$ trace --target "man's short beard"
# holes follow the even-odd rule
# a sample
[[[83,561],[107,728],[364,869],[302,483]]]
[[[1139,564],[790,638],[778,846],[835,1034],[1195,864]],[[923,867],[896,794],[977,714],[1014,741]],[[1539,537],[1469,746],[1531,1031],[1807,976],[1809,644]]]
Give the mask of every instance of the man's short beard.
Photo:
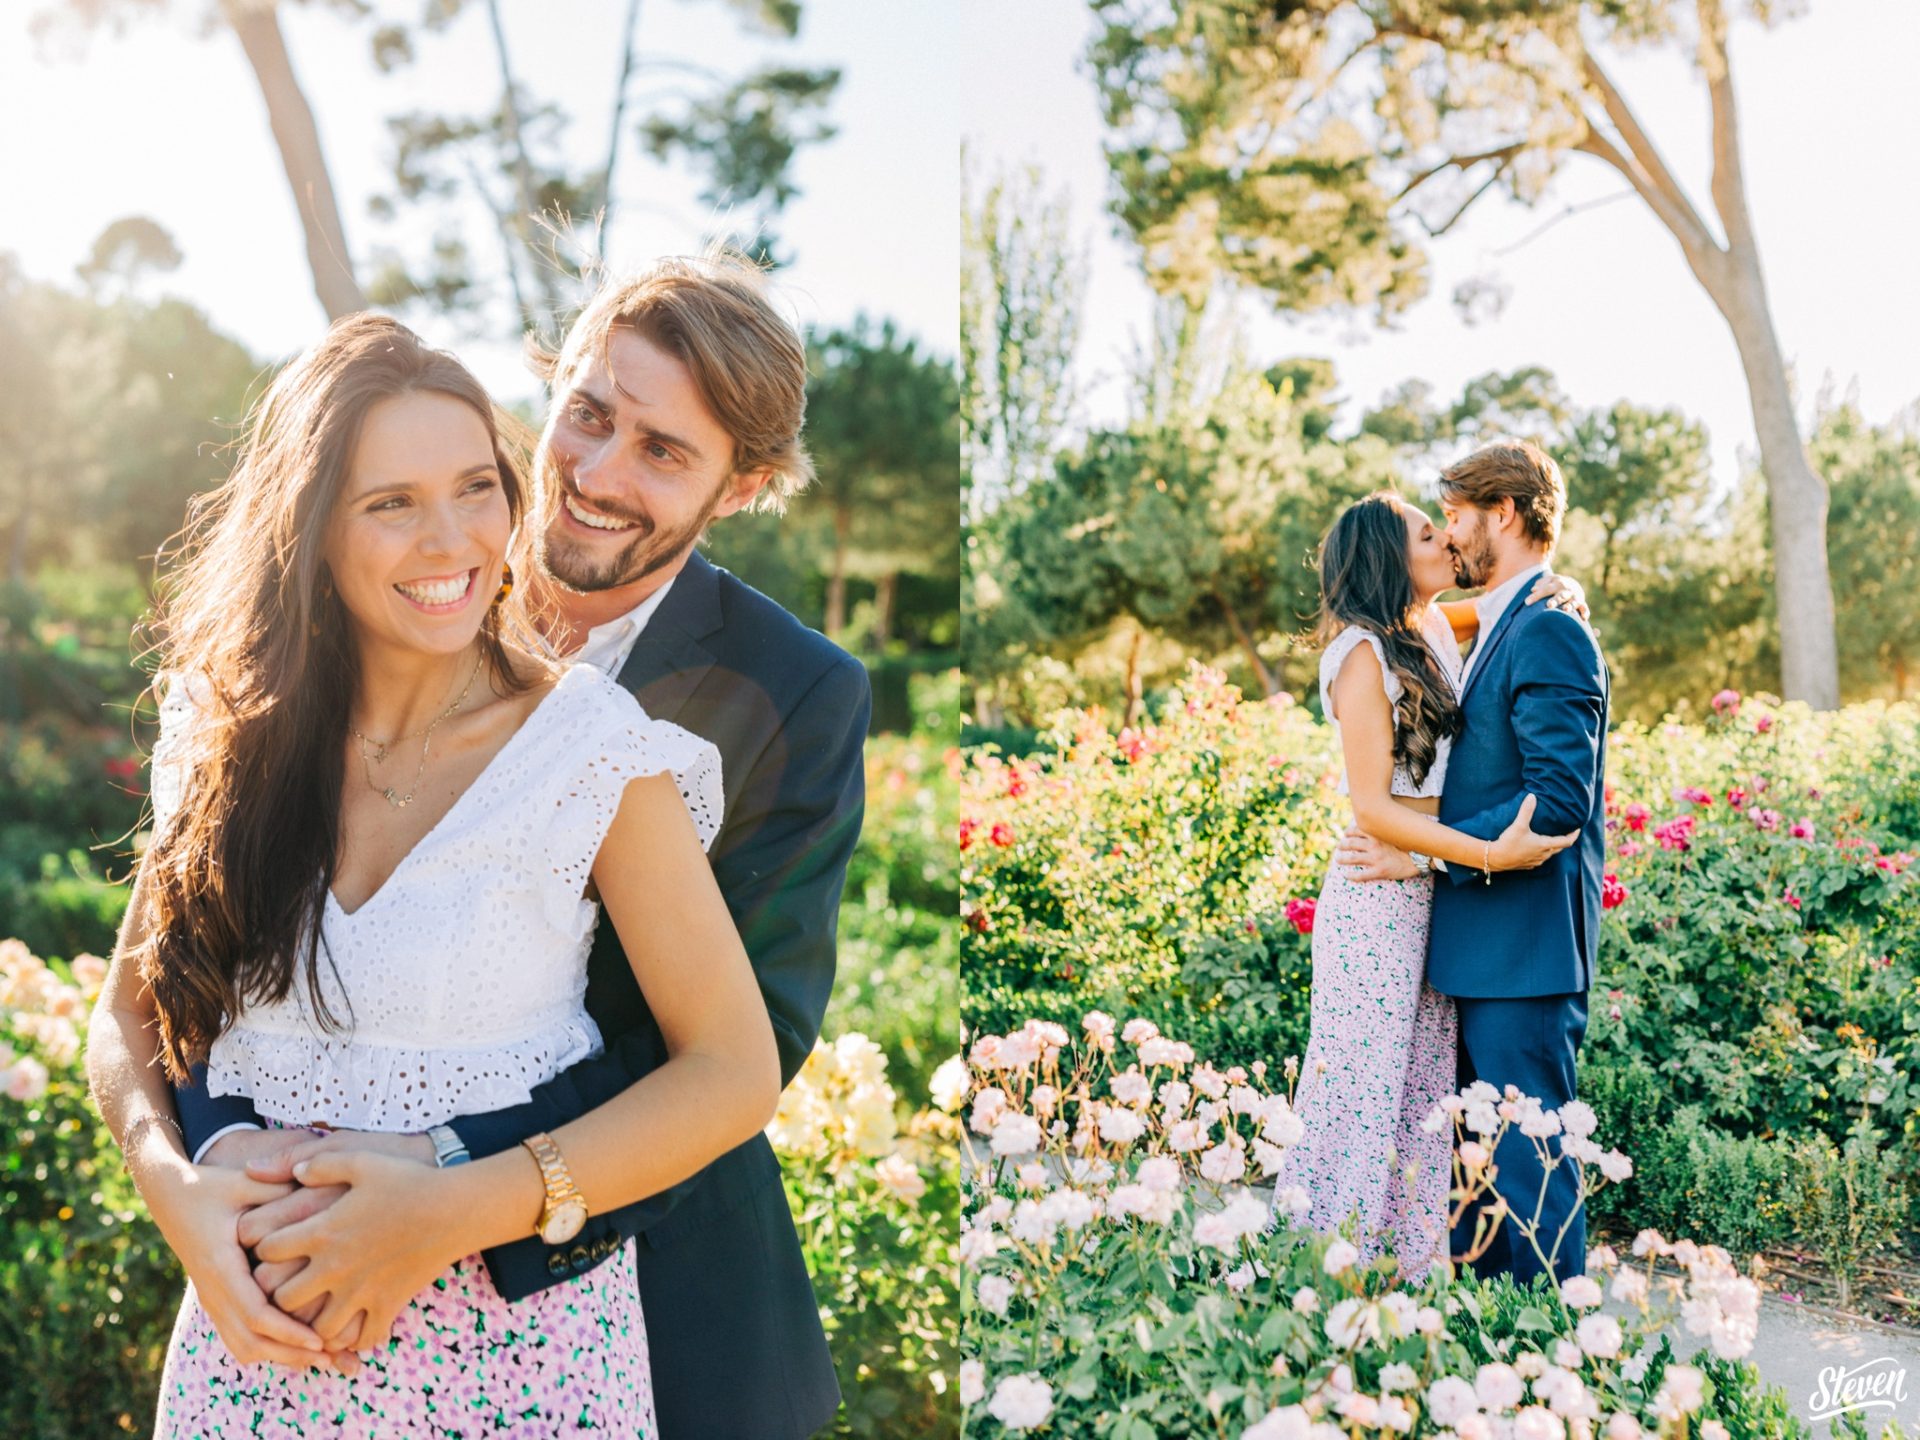
[[[1494,567],[1496,559],[1491,541],[1482,522],[1467,538],[1464,545],[1455,545],[1455,579],[1461,589],[1474,589],[1483,586]]]
[[[556,476],[547,476],[548,492],[554,495],[553,510],[536,538],[533,557],[541,572],[565,589],[580,593],[594,593],[631,585],[674,562],[681,554],[700,539],[730,487],[731,477],[720,485],[693,523],[676,532],[664,533],[650,522],[644,522],[632,540],[612,558],[596,562],[590,559],[584,547],[563,536],[556,544],[552,533],[569,492]]]

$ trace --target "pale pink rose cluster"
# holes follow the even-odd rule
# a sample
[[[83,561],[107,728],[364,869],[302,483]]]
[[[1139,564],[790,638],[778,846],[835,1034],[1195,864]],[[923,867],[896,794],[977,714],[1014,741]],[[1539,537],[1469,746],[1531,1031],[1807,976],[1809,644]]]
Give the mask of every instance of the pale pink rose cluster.
[[[9,1032],[38,1053],[17,1057],[11,1046],[0,1045],[0,1090],[16,1102],[35,1101],[47,1092],[51,1071],[65,1071],[78,1061],[82,1048],[81,1027],[106,972],[104,962],[89,954],[77,958],[73,965],[78,986],[69,984],[18,939],[0,940],[0,1032]]]
[[[1252,1304],[1273,1257],[1261,1245],[1276,1212],[1297,1217],[1307,1209],[1306,1194],[1290,1186],[1269,1202],[1240,1187],[1257,1171],[1271,1176],[1301,1127],[1285,1097],[1261,1092],[1263,1073],[1211,1066],[1143,1019],[1121,1023],[1098,1013],[1087,1017],[1077,1055],[1047,1054],[1055,1037],[1023,1027],[1010,1050],[1004,1037],[982,1037],[969,1050],[969,1127],[978,1138],[974,1210],[963,1220],[962,1259],[975,1273],[976,1313],[1018,1325],[1012,1301],[1099,1246],[1101,1222],[1126,1226],[1143,1242],[1218,1256],[1203,1278],[1224,1300],[1245,1293]],[[1588,1251],[1585,1274],[1565,1281],[1558,1297],[1573,1318],[1573,1333],[1426,1386],[1410,1364],[1388,1364],[1370,1394],[1356,1390],[1351,1366],[1341,1363],[1297,1404],[1275,1408],[1239,1433],[1243,1440],[1434,1434],[1435,1440],[1653,1440],[1701,1405],[1697,1370],[1670,1366],[1647,1413],[1613,1413],[1609,1376],[1641,1380],[1653,1353],[1640,1343],[1664,1321],[1649,1312],[1649,1268],[1626,1265],[1604,1244]],[[1370,1273],[1356,1245],[1337,1236],[1319,1253],[1326,1280],[1273,1301],[1315,1321],[1328,1358],[1400,1345],[1412,1337],[1445,1338],[1459,1300],[1443,1296],[1423,1305],[1411,1290],[1366,1296],[1358,1277]],[[1471,1184],[1509,1131],[1583,1170],[1583,1189],[1632,1174],[1626,1155],[1599,1146],[1593,1109],[1577,1101],[1550,1111],[1516,1090],[1476,1084],[1435,1109],[1434,1124],[1457,1127]],[[1636,1259],[1668,1258],[1689,1272],[1684,1321],[1730,1359],[1747,1352],[1757,1316],[1758,1288],[1735,1272],[1724,1251],[1646,1233],[1633,1247]],[[983,1405],[1008,1429],[1047,1425],[1057,1398],[1041,1372],[990,1378],[980,1360],[968,1360],[960,1378],[963,1403]],[[1644,1312],[1627,1321],[1600,1312],[1608,1295]],[[1294,1373],[1281,1355],[1272,1373]]]

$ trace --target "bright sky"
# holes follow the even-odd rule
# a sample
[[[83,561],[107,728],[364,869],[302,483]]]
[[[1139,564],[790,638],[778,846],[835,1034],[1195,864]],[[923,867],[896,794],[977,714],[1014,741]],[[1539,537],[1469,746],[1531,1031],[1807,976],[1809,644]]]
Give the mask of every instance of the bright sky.
[[[8,0],[0,16],[0,193],[10,197],[0,222],[0,250],[16,253],[30,276],[66,283],[109,221],[142,213],[169,229],[186,260],[159,288],[189,298],[262,357],[286,356],[316,338],[326,323],[311,284],[300,227],[258,90],[235,37],[221,29],[200,39],[193,20],[216,7],[208,0],[175,0],[171,18],[92,35],[83,47],[30,45],[26,21],[54,0]],[[945,0],[808,0],[797,44],[747,37],[721,4],[643,4],[638,40],[641,55],[707,63],[731,78],[759,60],[841,66],[845,74],[829,111],[839,137],[801,152],[793,173],[802,191],[777,224],[786,250],[798,260],[778,281],[788,311],[809,328],[847,322],[858,311],[889,316],[942,357],[957,352],[958,18]],[[387,115],[415,109],[476,113],[498,100],[498,72],[482,6],[476,4],[446,36],[424,38],[418,65],[383,78],[368,60],[368,28],[322,5],[280,7],[295,69],[315,111],[352,252],[363,263],[379,233],[366,199],[386,187]],[[505,25],[520,85],[570,113],[574,154],[597,161],[605,154],[623,6],[607,0],[503,0]],[[620,158],[610,258],[618,264],[695,248],[713,219],[685,178],[642,156],[631,142]],[[504,401],[537,393],[513,346],[460,340],[452,326],[415,311],[409,320],[436,342],[457,348]],[[688,84],[686,76],[660,70],[638,75],[628,116],[646,113],[644,97]],[[483,258],[497,242],[487,232],[469,240]],[[419,5],[387,7],[411,17]]]
[[[1256,354],[1331,356],[1353,413],[1404,380],[1423,377],[1448,401],[1472,375],[1537,363],[1550,367],[1577,406],[1597,407],[1621,400],[1679,408],[1709,428],[1717,483],[1728,485],[1755,441],[1738,355],[1723,321],[1687,270],[1676,243],[1635,197],[1576,214],[1520,245],[1562,209],[1625,191],[1626,183],[1595,159],[1574,156],[1534,211],[1490,195],[1433,249],[1431,294],[1390,333],[1353,319],[1278,319],[1254,301]],[[1735,28],[1732,55],[1753,209],[1777,330],[1799,385],[1803,424],[1822,381],[1854,386],[1868,419],[1881,423],[1920,399],[1920,284],[1912,254],[1920,218],[1914,139],[1920,132],[1920,90],[1911,81],[1920,50],[1920,5],[1854,0],[1811,0],[1806,17],[1766,32],[1745,21]],[[1096,97],[1080,59],[1092,23],[1082,5],[976,0],[967,9],[962,134],[986,163],[1041,164],[1052,187],[1070,190],[1076,232],[1093,241],[1080,371],[1088,387],[1086,421],[1101,425],[1125,415],[1125,363],[1148,328],[1150,300],[1130,243],[1114,238]],[[1699,208],[1706,211],[1710,139],[1705,95],[1676,51],[1619,59],[1615,77]],[[1462,279],[1494,271],[1512,290],[1500,319],[1468,327],[1448,299]]]

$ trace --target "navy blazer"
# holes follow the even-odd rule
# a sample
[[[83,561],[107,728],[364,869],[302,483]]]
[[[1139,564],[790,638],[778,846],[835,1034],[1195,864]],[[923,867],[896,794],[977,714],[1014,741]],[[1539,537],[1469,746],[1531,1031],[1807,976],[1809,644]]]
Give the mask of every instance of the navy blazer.
[[[1537,797],[1532,829],[1545,835],[1580,831],[1580,839],[1536,869],[1495,873],[1448,863],[1446,877],[1435,886],[1427,974],[1436,991],[1457,997],[1508,998],[1580,993],[1591,987],[1597,955],[1605,845],[1604,776],[1610,681],[1597,641],[1588,626],[1570,613],[1515,598],[1480,642],[1461,692],[1465,728],[1453,746],[1438,815],[1443,824],[1482,839],[1494,839],[1512,822],[1526,793]]]
[[[872,706],[868,676],[858,660],[695,551],[639,637],[619,678],[652,717],[676,722],[715,744],[722,754],[725,815],[709,859],[755,970],[779,1045],[783,1084],[793,1079],[819,1034],[834,977],[838,907],[864,810],[864,745]],[[775,1156],[764,1135],[755,1137],[683,1183],[631,1205],[592,1217],[574,1242],[551,1248],[534,1235],[484,1253],[491,1278],[510,1302],[596,1267],[633,1237],[662,1440],[798,1440],[831,1423],[839,1402],[837,1382]],[[450,1121],[476,1160],[512,1147],[535,1133],[553,1130],[611,1099],[667,1060],[666,1046],[610,922],[600,924],[590,960],[586,1002],[607,1047],[534,1090],[527,1104]],[[258,1117],[246,1097],[208,1097],[199,1070],[194,1085],[174,1091],[190,1154],[216,1129]]]

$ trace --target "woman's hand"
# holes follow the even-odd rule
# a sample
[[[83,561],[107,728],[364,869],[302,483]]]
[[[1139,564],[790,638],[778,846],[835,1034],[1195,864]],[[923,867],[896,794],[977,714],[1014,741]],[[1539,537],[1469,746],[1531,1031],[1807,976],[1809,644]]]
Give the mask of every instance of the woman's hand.
[[[1531,820],[1536,808],[1536,797],[1529,792],[1523,799],[1514,819],[1488,849],[1489,869],[1503,871],[1535,868],[1579,839],[1580,831],[1556,836],[1538,834],[1531,829]]]
[[[440,1228],[417,1224],[417,1216],[446,1213],[449,1201],[443,1190],[448,1174],[429,1164],[330,1138],[293,1151],[294,1177],[311,1189],[344,1187],[344,1193],[318,1213],[266,1235],[253,1248],[267,1267],[304,1259],[305,1264],[274,1288],[273,1302],[289,1314],[304,1313],[314,1302],[323,1302],[311,1328],[331,1348],[351,1347],[362,1352],[386,1348],[396,1316],[449,1264]]]
[[[242,1366],[270,1361],[301,1370],[333,1363],[316,1330],[275,1306],[254,1281],[237,1231],[240,1219],[254,1207],[285,1198],[295,1187],[261,1181],[238,1171],[212,1166],[194,1167],[185,1186],[169,1197],[149,1195],[149,1203],[165,1238],[186,1271],[202,1307],[229,1352]]]
[[[1525,604],[1533,604],[1543,600],[1548,601],[1551,607],[1573,613],[1584,622],[1589,621],[1590,613],[1584,590],[1580,583],[1570,577],[1545,572],[1525,596]]]

